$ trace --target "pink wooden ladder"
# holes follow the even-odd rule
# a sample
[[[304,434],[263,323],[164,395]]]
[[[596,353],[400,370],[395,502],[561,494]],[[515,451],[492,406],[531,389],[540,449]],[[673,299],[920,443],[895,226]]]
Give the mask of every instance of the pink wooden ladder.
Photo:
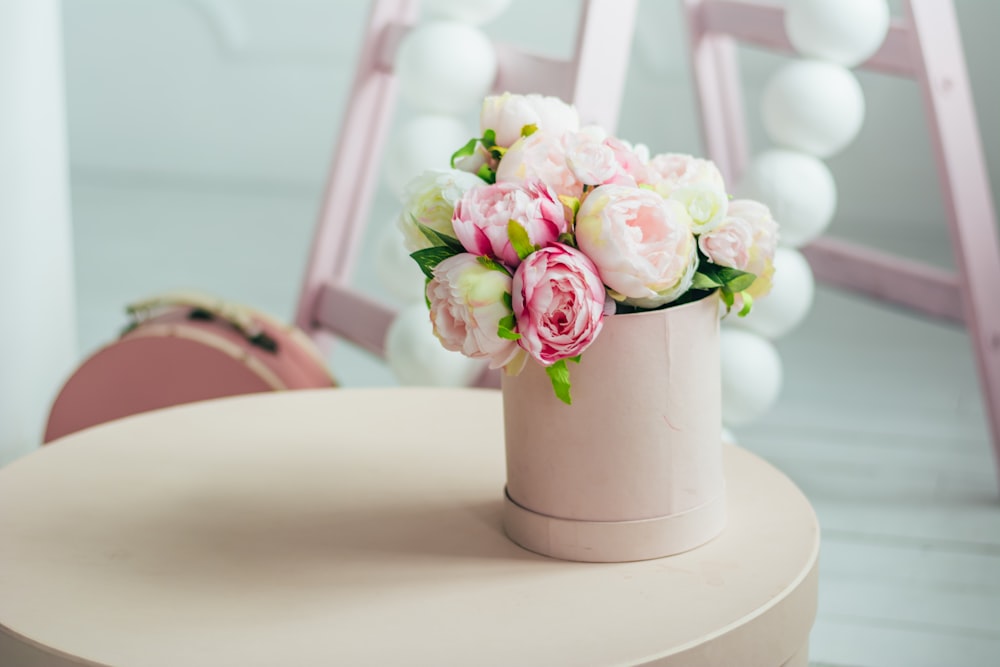
[[[392,309],[371,299],[351,286],[351,275],[377,181],[379,163],[396,98],[396,79],[393,72],[395,54],[402,38],[417,23],[418,0],[373,0],[359,61],[340,133],[294,321],[326,352],[334,337],[341,337],[383,358],[386,331],[395,314]],[[615,128],[627,70],[637,0],[585,0],[572,59],[560,60],[525,53],[509,45],[497,44],[498,73],[493,90],[519,93],[542,92],[575,103],[584,121],[598,123],[612,132]]]
[[[895,20],[880,50],[859,67],[915,79],[921,88],[957,266],[955,273],[838,240],[822,237],[803,250],[819,280],[933,316],[966,325],[978,364],[980,382],[993,439],[995,459],[1000,476],[1000,299],[995,294],[1000,285],[1000,258],[995,215],[957,19],[951,0],[905,0],[905,16]],[[692,62],[707,149],[729,182],[735,182],[745,170],[748,156],[735,50],[735,40],[781,51],[794,51],[784,32],[784,8],[747,0],[685,0],[691,42]]]

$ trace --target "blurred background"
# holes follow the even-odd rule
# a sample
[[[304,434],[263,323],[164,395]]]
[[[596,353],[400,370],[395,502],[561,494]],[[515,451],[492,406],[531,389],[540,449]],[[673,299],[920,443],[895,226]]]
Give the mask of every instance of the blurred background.
[[[137,298],[179,287],[197,288],[291,319],[323,186],[360,45],[368,3],[355,0],[71,0],[62,3],[79,349],[83,354],[110,340],[124,322],[123,305]],[[807,492],[823,524],[821,611],[813,641],[817,665],[988,665],[1000,657],[1000,518],[992,457],[971,352],[964,331],[820,286],[806,323],[778,342],[785,384],[777,405],[758,421],[736,432],[738,442],[775,462]],[[827,162],[837,182],[840,202],[829,233],[947,267],[954,265],[918,88],[909,80],[859,72],[868,108],[860,138]],[[680,2],[641,1],[618,135],[648,144],[652,151],[702,153]],[[1000,4],[991,0],[956,0],[995,201],[1000,190],[1000,87],[996,42]],[[490,37],[554,56],[568,56],[575,36],[578,0],[513,0],[510,10],[483,28]],[[752,152],[769,148],[757,111],[762,86],[786,58],[745,48],[740,55]],[[329,360],[333,372],[345,387],[395,384],[385,365],[341,344]],[[388,301],[374,274],[375,232],[396,214],[398,202],[384,183],[379,189],[355,283]],[[399,107],[396,124],[408,114]]]
[[[322,188],[358,52],[368,5],[361,0],[78,0],[63,3],[66,78],[81,349],[93,349],[121,320],[121,305],[141,295],[181,285],[198,287],[290,318]],[[910,80],[860,72],[868,112],[860,138],[828,162],[839,189],[838,213],[829,233],[949,266],[952,260],[918,89]],[[618,135],[648,144],[653,151],[702,153],[679,2],[641,2]],[[957,4],[988,162],[1000,166],[1000,100],[993,35],[1000,22],[1000,5],[986,0],[959,0]],[[574,39],[578,0],[514,1],[509,10],[483,28],[490,37],[556,56],[568,56]],[[760,90],[769,75],[787,58],[745,49],[741,61],[753,150],[768,148],[757,111]],[[334,359],[334,370],[345,384],[382,384],[392,380],[381,368],[358,364],[346,354]],[[383,184],[374,204],[372,229],[390,220],[399,204]],[[358,282],[378,295],[378,283],[367,270],[373,262],[361,260]],[[1000,167],[990,169],[995,192],[1000,185]],[[398,109],[396,121],[407,119],[406,108]]]

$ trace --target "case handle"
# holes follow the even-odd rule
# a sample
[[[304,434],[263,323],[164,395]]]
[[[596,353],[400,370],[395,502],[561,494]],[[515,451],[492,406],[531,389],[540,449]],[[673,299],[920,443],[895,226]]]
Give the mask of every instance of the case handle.
[[[247,307],[231,303],[204,293],[195,291],[170,291],[127,305],[126,312],[133,320],[123,333],[130,331],[157,310],[170,307],[187,307],[192,309],[191,317],[216,318],[227,323],[235,329],[251,343],[272,352],[277,352],[277,342],[265,333],[253,317],[253,311]]]

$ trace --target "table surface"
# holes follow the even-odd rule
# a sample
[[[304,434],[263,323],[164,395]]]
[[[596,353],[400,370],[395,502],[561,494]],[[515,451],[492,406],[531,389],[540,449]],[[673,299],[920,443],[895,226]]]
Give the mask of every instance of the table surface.
[[[743,449],[726,447],[730,524],[721,536],[694,551],[663,559],[619,565],[559,562],[520,549],[503,535],[500,516],[505,471],[500,393],[488,390],[342,389],[274,393],[199,403],[132,417],[71,435],[0,470],[0,663],[31,665],[492,665],[624,664],[775,665],[800,661],[815,614],[818,525],[809,503],[784,475]]]

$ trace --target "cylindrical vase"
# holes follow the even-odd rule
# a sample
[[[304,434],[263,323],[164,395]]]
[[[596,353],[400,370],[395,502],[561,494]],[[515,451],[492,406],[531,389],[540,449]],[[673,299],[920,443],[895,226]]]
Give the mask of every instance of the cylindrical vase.
[[[725,525],[725,489],[722,466],[718,299],[714,296],[662,310],[607,316],[598,338],[584,351],[580,363],[567,362],[572,386],[572,405],[563,404],[555,395],[545,369],[531,360],[519,375],[502,377],[507,469],[504,527],[511,540],[534,552],[561,559],[594,562],[623,562],[668,556],[697,547],[719,534]]]

